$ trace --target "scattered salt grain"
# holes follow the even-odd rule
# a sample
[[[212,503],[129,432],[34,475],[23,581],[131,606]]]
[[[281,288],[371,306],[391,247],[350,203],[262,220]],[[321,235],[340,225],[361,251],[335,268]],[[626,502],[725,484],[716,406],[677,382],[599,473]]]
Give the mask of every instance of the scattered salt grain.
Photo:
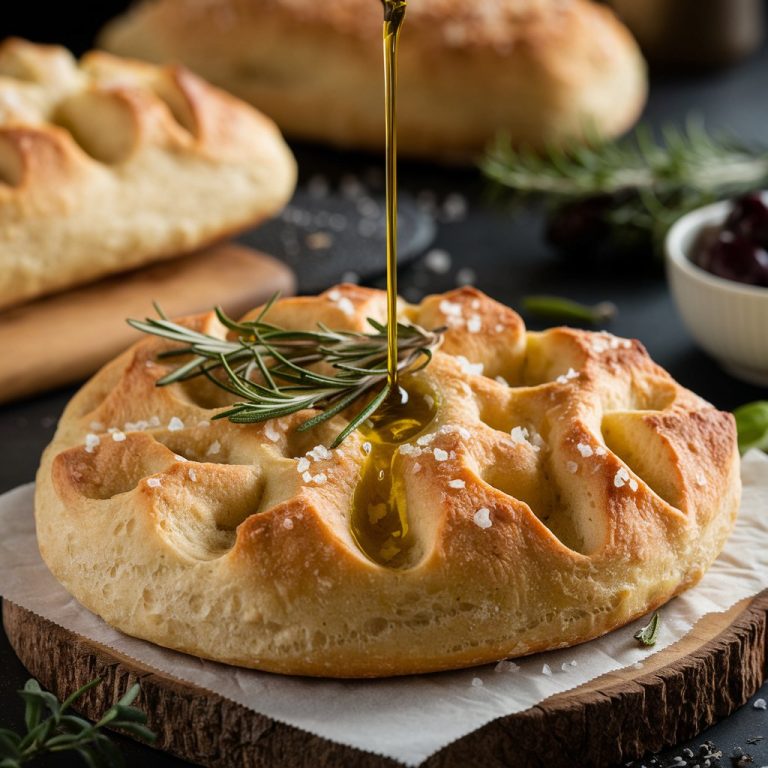
[[[595,449],[595,455],[600,456],[605,456],[607,452],[605,447],[601,446],[597,446]]]
[[[457,286],[463,286],[474,285],[477,281],[477,274],[475,270],[471,268],[466,267],[458,270],[455,277],[455,282]]]
[[[168,431],[178,431],[184,429],[184,424],[182,420],[175,416],[170,419],[168,426]]]
[[[632,665],[634,669],[642,669],[644,666],[643,662],[637,661],[639,662],[636,662]]]
[[[301,474],[302,474],[308,471],[310,467],[310,461],[307,457],[303,457],[299,459],[296,469]]]
[[[541,673],[546,676],[551,676],[552,672],[551,668],[548,664],[544,664],[542,668]]]
[[[753,706],[754,709],[763,710],[768,710],[768,702],[763,698],[759,698],[754,701]]]
[[[85,451],[89,453],[93,453],[95,448],[100,444],[100,438],[97,434],[90,433],[85,436]]]
[[[476,315],[472,315],[467,322],[467,330],[471,333],[477,333],[481,331],[482,327],[482,321],[480,317]]]
[[[150,427],[159,427],[161,426],[161,422],[158,416],[155,415],[150,418],[148,423]]]
[[[197,427],[200,428],[210,428],[211,425],[209,420],[202,420],[197,423]]]
[[[446,197],[443,203],[442,210],[443,216],[446,222],[455,222],[463,220],[466,216],[468,207],[466,198],[462,195],[458,193],[449,193]]]
[[[519,672],[520,666],[513,661],[507,660],[501,660],[495,665],[494,670],[497,673]]]
[[[500,384],[508,387],[510,386],[508,381],[502,376],[498,374],[495,378],[495,381]]]
[[[463,371],[469,375],[483,375],[484,365],[482,362],[476,363],[471,363],[464,355],[459,355],[455,357]]]
[[[464,480],[458,479],[453,479],[448,482],[448,486],[453,489],[464,489],[466,484]]]
[[[446,251],[438,249],[432,249],[424,256],[424,266],[430,271],[436,274],[445,274],[451,269],[451,257]]]
[[[111,434],[113,441],[118,442],[122,442],[126,440],[126,434],[119,430],[114,430]]]
[[[448,460],[449,456],[448,452],[442,449],[438,448],[434,448],[433,453],[435,461],[442,462]]]
[[[460,436],[465,440],[469,440],[471,437],[471,432],[466,428],[458,425],[457,430]]]
[[[310,472],[306,471],[302,473],[302,478],[305,483],[310,483],[312,480],[312,476]]]
[[[290,518],[284,518],[283,523],[283,527],[289,530],[293,529],[294,525],[293,520]]]
[[[189,479],[193,482],[197,482],[197,475],[195,469],[191,468],[188,471],[188,475]]]
[[[576,445],[577,450],[583,458],[587,458],[593,456],[594,452],[593,448],[589,445],[581,442]]]
[[[446,299],[444,299],[439,302],[438,308],[443,315],[449,318],[461,318],[463,315],[463,308],[462,304],[455,302],[451,302]]]
[[[696,484],[701,487],[706,485],[706,478],[703,473],[698,473],[696,479]]]
[[[103,431],[105,426],[102,422],[98,421],[91,421],[89,425],[90,429],[94,432],[99,432]]]
[[[567,662],[563,662],[560,667],[561,672],[567,672],[569,671],[571,667],[569,663]]]
[[[481,678],[477,677],[474,677],[471,682],[472,687],[482,687],[484,684]]]
[[[494,327],[494,331],[497,333],[501,333],[504,329],[504,325],[500,323],[497,323]]]
[[[424,446],[428,445],[434,441],[435,437],[435,433],[428,433],[430,434],[423,435],[417,438],[416,444],[420,446]]]
[[[315,484],[320,485],[327,483],[327,475],[321,472],[313,476],[312,479]]]
[[[187,462],[188,460],[187,458],[183,456],[178,454],[174,454],[174,457],[175,461],[180,462]]]
[[[337,289],[333,289],[327,293],[327,298],[332,302],[338,302],[342,297],[341,292]]]
[[[355,309],[354,305],[351,300],[347,297],[342,297],[337,303],[338,308],[346,315],[352,317],[355,313]]]
[[[556,382],[562,384],[567,384],[571,380],[579,377],[580,373],[569,367],[568,371],[564,374],[557,377]]]
[[[330,459],[332,456],[331,451],[322,445],[316,445],[313,449],[307,452],[307,456],[317,461],[326,460]]]
[[[371,453],[372,449],[372,445],[369,441],[365,441],[362,445],[362,449],[365,454],[368,455]]]
[[[578,465],[576,462],[572,461],[567,461],[566,464],[566,470],[572,474],[576,474],[578,471]]]
[[[341,276],[341,282],[346,283],[354,284],[358,284],[360,280],[359,274],[353,271],[345,271]]]
[[[482,529],[486,529],[492,526],[492,521],[490,517],[490,510],[484,506],[476,511],[473,516],[473,522]]]
[[[399,446],[398,452],[402,455],[409,456],[420,456],[422,452],[420,448],[408,443]]]
[[[161,482],[159,478],[148,478],[147,480],[147,484],[149,487],[156,488],[161,486]]]
[[[280,439],[280,433],[277,431],[272,423],[268,421],[265,426],[264,435],[272,442],[278,442]]]
[[[220,441],[216,440],[208,447],[207,455],[211,456],[212,455],[216,455],[220,452],[221,446]]]
[[[617,472],[614,478],[614,485],[616,488],[620,488],[630,481],[630,476],[626,468],[622,467]]]

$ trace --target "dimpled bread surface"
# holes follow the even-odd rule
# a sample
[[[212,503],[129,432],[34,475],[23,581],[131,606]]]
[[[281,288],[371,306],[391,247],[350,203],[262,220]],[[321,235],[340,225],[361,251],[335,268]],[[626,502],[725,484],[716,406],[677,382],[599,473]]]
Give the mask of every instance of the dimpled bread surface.
[[[82,604],[122,631],[167,647],[223,662],[285,673],[343,677],[395,675],[463,667],[583,642],[626,624],[696,583],[720,551],[732,527],[741,495],[734,420],[682,387],[650,359],[639,342],[566,328],[527,333],[519,315],[472,288],[399,305],[401,318],[428,328],[449,327],[431,364],[412,378],[420,391],[433,391],[438,403],[435,419],[396,453],[391,473],[403,487],[413,544],[400,568],[387,567],[366,557],[351,532],[352,499],[367,457],[361,432],[353,432],[337,450],[326,449],[346,422],[343,416],[310,431],[296,431],[310,411],[260,424],[238,425],[211,417],[234,401],[227,392],[201,378],[156,388],[156,381],[172,369],[156,356],[174,343],[147,336],[103,369],[72,399],[44,456],[37,479],[36,516],[40,551],[55,576]],[[367,317],[385,320],[385,293],[346,284],[319,296],[284,299],[269,310],[271,323],[303,330],[322,322],[333,328],[364,330]],[[190,326],[221,337],[226,331],[212,313],[183,320]],[[300,458],[310,461],[309,474],[298,471]]]
[[[98,52],[87,53],[79,62],[64,48],[8,39],[0,44],[0,308],[158,260],[187,253],[261,221],[279,211],[291,196],[296,176],[295,161],[274,124],[251,107],[210,85],[180,66],[159,67]]]
[[[519,146],[540,147],[575,139],[590,131],[609,137],[630,128],[644,105],[647,87],[644,61],[632,36],[607,7],[585,0],[415,0],[409,2],[400,42],[398,90],[398,150],[403,154],[471,162],[500,131]],[[156,62],[181,61],[206,78],[266,111],[289,136],[343,146],[377,149],[385,144],[382,115],[382,6],[375,0],[347,0],[331,3],[312,0],[144,0],[110,23],[101,34],[100,44],[111,51]]]

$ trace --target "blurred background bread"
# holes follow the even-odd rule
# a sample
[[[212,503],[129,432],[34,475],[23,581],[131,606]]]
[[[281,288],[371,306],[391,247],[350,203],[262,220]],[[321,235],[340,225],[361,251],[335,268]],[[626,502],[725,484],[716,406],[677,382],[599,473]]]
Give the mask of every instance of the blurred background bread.
[[[7,39],[0,49],[0,309],[163,258],[184,254],[250,226],[280,210],[292,194],[296,175],[294,159],[273,123],[246,104],[213,87],[182,67],[161,67],[123,60],[102,52],[89,53],[78,63],[66,49]]]
[[[400,50],[399,81],[399,148],[404,155],[472,159],[499,131],[508,134],[516,144],[537,147],[561,142],[592,129],[608,137],[625,131],[637,117],[646,99],[645,65],[634,40],[609,9],[586,0],[486,0],[470,3],[457,0],[422,0],[410,3]],[[383,146],[381,20],[381,3],[365,0],[322,3],[309,0],[145,0],[105,27],[99,43],[113,52],[158,62],[181,61],[203,76],[264,110],[291,137],[351,148],[377,149]]]

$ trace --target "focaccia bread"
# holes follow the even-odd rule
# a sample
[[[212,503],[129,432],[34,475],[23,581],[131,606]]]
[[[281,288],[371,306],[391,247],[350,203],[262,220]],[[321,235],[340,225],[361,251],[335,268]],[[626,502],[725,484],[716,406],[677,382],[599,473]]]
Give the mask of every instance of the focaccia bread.
[[[66,49],[10,39],[0,44],[0,308],[156,260],[187,253],[274,214],[288,201],[295,184],[295,162],[274,124],[250,106],[213,87],[181,67],[162,67],[119,59],[103,52],[89,53],[78,63]]]
[[[404,501],[409,533],[397,565],[388,564],[386,552],[363,551],[351,520],[370,448],[365,433],[355,431],[334,451],[327,447],[346,421],[341,417],[309,431],[296,431],[311,411],[251,426],[211,419],[232,397],[203,378],[156,388],[156,381],[171,369],[156,355],[173,343],[147,337],[103,369],[71,400],[37,476],[36,516],[40,553],[56,577],[80,602],[122,631],[168,647],[220,661],[279,672],[343,677],[392,675],[462,667],[582,642],[626,624],[696,583],[720,551],[732,527],[741,495],[734,420],[683,388],[651,360],[639,342],[565,328],[527,333],[519,315],[470,288],[401,306],[401,317],[426,327],[450,326],[432,362],[406,384],[414,396],[431,396],[435,418],[394,452],[390,476]],[[269,312],[270,323],[303,330],[322,322],[336,329],[364,329],[366,317],[385,319],[384,293],[354,286],[343,286],[319,296],[280,300]],[[221,336],[225,331],[212,313],[184,321],[199,330]],[[365,527],[379,524],[372,509]]]
[[[517,143],[537,148],[595,131],[607,137],[625,131],[637,118],[646,98],[646,68],[634,39],[609,9],[586,0],[414,0],[409,3],[400,43],[398,109],[398,148],[403,154],[470,160],[500,131]],[[145,0],[106,27],[99,42],[109,50],[157,62],[182,61],[203,76],[264,110],[290,136],[348,147],[377,149],[383,146],[382,6],[377,0],[347,0],[333,3],[302,0]]]

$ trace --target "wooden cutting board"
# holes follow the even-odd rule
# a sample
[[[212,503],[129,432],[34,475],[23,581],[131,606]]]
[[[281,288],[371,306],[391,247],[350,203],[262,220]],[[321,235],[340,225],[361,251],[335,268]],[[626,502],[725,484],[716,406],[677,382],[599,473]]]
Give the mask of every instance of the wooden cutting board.
[[[631,667],[604,675],[573,690],[550,697],[531,709],[495,720],[453,742],[422,763],[419,768],[603,768],[631,760],[692,738],[745,703],[762,683],[768,652],[767,636],[768,596],[768,590],[754,598],[741,601],[727,612],[705,615],[681,641],[649,657],[640,669]],[[229,768],[234,765],[267,768],[403,768],[399,762],[336,743],[264,716],[200,687],[173,678],[59,626],[6,600],[2,604],[3,623],[8,639],[24,666],[47,688],[63,698],[99,675],[101,681],[75,707],[94,721],[137,680],[142,686],[136,705],[147,711],[149,726],[158,733],[157,747],[209,768]]]
[[[0,315],[0,349],[4,350],[0,376],[0,403],[82,380],[124,349],[141,335],[126,324],[126,318],[143,318],[154,313],[153,300],[171,317],[201,312],[219,305],[234,317],[265,301],[276,292],[289,296],[295,290],[295,279],[291,270],[276,259],[241,245],[221,244],[189,256],[160,263],[4,311]]]

